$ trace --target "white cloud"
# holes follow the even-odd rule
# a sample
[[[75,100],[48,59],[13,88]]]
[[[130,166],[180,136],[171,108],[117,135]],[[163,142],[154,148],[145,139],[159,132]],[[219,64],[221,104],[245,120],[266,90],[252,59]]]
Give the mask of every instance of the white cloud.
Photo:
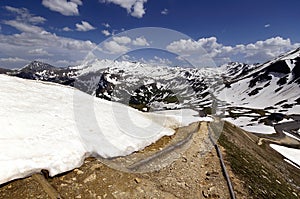
[[[139,48],[145,46],[149,46],[149,44],[145,37],[141,36],[142,37],[131,38],[127,36],[113,36],[110,41],[108,41],[104,42],[104,49],[108,51],[108,53],[113,54],[128,52],[130,49],[134,49]]]
[[[21,66],[23,66],[31,61],[22,58],[16,57],[8,57],[6,58],[0,58],[0,67],[7,68],[17,68]]]
[[[2,22],[15,28],[21,31],[21,33],[9,35],[0,34],[0,47],[1,57],[0,63],[2,67],[11,68],[15,68],[23,66],[25,62],[27,63],[33,60],[45,60],[51,64],[61,66],[61,60],[65,60],[69,63],[64,66],[75,64],[82,59],[92,50],[98,45],[90,41],[85,41],[79,40],[58,36],[45,30],[37,25],[38,19],[41,17],[36,17],[29,13],[27,9],[21,9],[10,7],[7,8],[17,16],[12,20],[4,21]],[[32,19],[29,17],[35,17],[34,20],[30,20],[26,21],[26,19]],[[43,19],[38,22],[42,23]]]
[[[300,47],[300,43],[296,43],[292,44],[292,42],[288,39],[284,39],[281,37],[273,37],[275,38],[271,38],[264,41],[258,41],[252,44],[244,45],[240,45],[236,46],[236,50],[240,50],[241,49],[247,61],[252,63],[266,61],[275,57],[283,53],[299,47]]]
[[[221,47],[221,44],[218,44],[216,41],[218,40],[214,37],[209,37],[211,38],[202,38],[197,41],[191,40],[193,39],[187,39],[189,40],[182,39],[178,41],[175,41],[168,45],[167,48],[169,50],[173,52],[179,52],[189,54],[189,53],[203,51],[204,53],[204,48],[207,52],[208,50],[210,51],[217,48]]]
[[[181,59],[186,59],[192,63],[201,66],[205,63],[208,63],[209,60],[213,60],[217,65],[223,64],[230,61],[237,61],[249,63],[260,63],[274,58],[281,54],[293,49],[300,47],[300,43],[294,43],[293,45],[290,39],[284,39],[281,37],[276,37],[261,41],[244,45],[245,44],[241,44],[234,46],[226,46],[221,44],[217,42],[217,38],[213,37],[208,38],[202,38],[197,41],[190,40],[192,39],[175,41],[169,44],[166,49],[174,53],[179,54]]]
[[[43,0],[41,4],[53,11],[61,13],[63,15],[68,16],[72,16],[79,15],[78,5],[82,5],[82,0],[69,0],[71,1],[65,0]]]
[[[149,44],[146,39],[147,38],[141,37],[136,38],[134,41],[133,39],[133,43],[132,41],[133,45],[140,46],[149,46]]]
[[[0,62],[28,62],[28,60],[17,57],[10,57],[6,58],[0,58]]]
[[[110,36],[112,34],[107,30],[102,30],[102,32],[101,30],[102,34],[106,36]]]
[[[74,64],[81,60],[92,50],[97,46],[90,41],[84,41],[67,38],[58,36],[54,34],[45,31],[42,33],[31,33],[25,32],[20,34],[8,35],[4,35],[0,34],[0,52],[4,54],[7,57],[18,57],[24,60],[28,60],[27,63],[33,60],[40,59],[46,56],[51,56],[51,59],[48,60],[50,64],[61,66],[56,63],[60,60],[66,60],[69,62],[65,66]],[[8,63],[6,59],[6,65],[2,65],[5,67],[12,68],[24,66],[19,63],[14,62],[9,62]]]
[[[56,65],[58,60],[68,60],[70,65],[76,63],[80,60],[84,58],[96,45],[90,41],[84,41],[67,38],[58,36],[55,34],[46,31],[41,27],[24,22],[21,19],[21,13],[13,20],[12,20],[2,22],[16,28],[23,33],[8,35],[0,34],[0,52],[7,57],[2,57],[0,63],[2,67],[13,68],[19,67],[23,66],[25,62],[27,63],[35,59],[42,59],[46,56],[51,56],[50,64]]]
[[[62,30],[66,32],[74,31],[72,29],[68,27],[64,27]]]
[[[165,9],[161,11],[161,14],[164,15],[168,15],[169,12],[168,9],[165,8]]]
[[[109,51],[109,53],[113,54],[120,53],[124,53],[128,51],[130,49],[124,45],[121,45],[117,42],[113,40],[112,41],[106,42],[104,44],[104,48]]]
[[[163,58],[156,56],[154,56],[154,58],[149,60],[149,63],[162,65],[166,66],[170,66],[174,63],[171,61],[167,58]]]
[[[102,34],[106,36],[110,36],[112,34],[107,30],[102,30],[102,32],[101,30]]]
[[[131,43],[131,38],[127,37],[128,36],[123,36],[119,37],[115,36],[114,38],[113,36],[113,40],[118,43],[121,44],[127,44]]]
[[[125,8],[130,15],[134,17],[141,18],[142,18],[145,13],[144,3],[148,2],[146,1],[148,0],[100,0],[100,2],[105,3],[113,3],[122,7],[123,8]]]
[[[96,28],[92,26],[92,25],[85,21],[81,21],[81,24],[79,23],[76,24],[76,30],[79,31],[85,31],[83,32],[92,30],[96,29]]]
[[[9,11],[17,15],[16,19],[14,20],[19,21],[20,21],[32,24],[38,24],[43,23],[47,20],[46,19],[40,16],[35,16],[29,13],[28,9],[24,8],[17,8],[9,6],[7,6],[3,7],[8,11]]]
[[[110,24],[106,23],[102,23],[103,26],[107,28],[110,28]]]
[[[271,26],[270,24],[265,24],[264,27],[267,28]]]
[[[21,32],[25,32],[38,33],[43,31],[43,29],[37,26],[29,24],[15,20],[7,20],[9,21],[4,21],[4,24],[11,26],[21,31]]]
[[[33,49],[28,51],[29,54],[41,56],[51,56],[53,55],[49,53],[45,50],[41,48],[37,48],[39,49]]]
[[[11,20],[4,20],[3,23],[7,25],[11,26],[17,29],[22,32],[28,32],[35,33],[43,31],[44,30],[36,25],[38,24],[45,23],[46,19],[40,16],[35,16],[29,13],[28,9],[24,8],[17,8],[9,6],[5,6],[4,8],[14,14],[15,14],[15,19]]]
[[[123,55],[118,59],[121,61],[132,61],[130,60],[131,58],[132,57],[126,54],[124,55]]]
[[[138,2],[137,0],[133,7],[133,12],[131,12],[131,14],[133,17],[142,18],[145,13],[144,4],[147,0],[139,0]]]

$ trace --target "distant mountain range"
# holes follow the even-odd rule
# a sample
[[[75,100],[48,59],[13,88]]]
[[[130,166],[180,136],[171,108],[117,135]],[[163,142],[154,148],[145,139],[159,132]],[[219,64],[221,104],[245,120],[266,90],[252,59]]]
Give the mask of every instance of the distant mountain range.
[[[80,65],[72,67],[62,68],[55,67],[46,63],[35,61],[17,70],[0,69],[0,73],[4,73],[12,76],[16,76],[21,78],[53,82],[75,87],[83,91],[98,97],[119,102],[130,105],[143,111],[184,108],[189,107],[199,110],[206,110],[209,114],[214,99],[226,106],[244,107],[268,110],[273,110],[273,112],[290,113],[297,113],[299,109],[300,93],[300,49],[297,49],[265,63],[252,65],[234,62],[223,65],[217,68],[186,68],[176,67],[156,66],[135,62],[123,62],[104,60],[95,60],[87,65]]]
[[[145,111],[163,109],[181,108],[191,106],[197,109],[211,106],[212,96],[215,97],[219,96],[219,101],[223,101],[226,94],[225,102],[228,104],[266,109],[275,109],[280,112],[285,112],[291,109],[299,103],[300,99],[300,49],[296,49],[268,62],[261,64],[250,65],[241,63],[233,62],[217,68],[185,68],[175,67],[155,66],[134,62],[123,62],[104,60],[95,60],[88,65],[81,65],[73,67],[60,68],[44,63],[38,61],[34,61],[20,69],[16,70],[0,69],[0,73],[4,73],[12,76],[16,76],[21,78],[53,82],[76,87],[83,91],[101,98],[120,102],[131,105]]]

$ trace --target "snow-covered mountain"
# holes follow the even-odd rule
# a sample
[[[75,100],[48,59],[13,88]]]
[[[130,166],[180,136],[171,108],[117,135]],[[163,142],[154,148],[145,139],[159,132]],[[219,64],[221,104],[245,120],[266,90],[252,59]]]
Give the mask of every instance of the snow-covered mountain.
[[[275,59],[262,64],[250,65],[235,64],[228,67],[223,67],[225,71],[222,76],[224,80],[225,84],[215,93],[218,99],[223,99],[226,103],[229,117],[231,118],[230,121],[245,129],[253,132],[270,133],[275,132],[273,126],[280,121],[272,120],[273,114],[282,115],[280,120],[287,119],[293,120],[288,115],[300,114],[300,78],[299,74],[300,68],[300,49],[296,49]],[[238,72],[242,70],[246,72]]]
[[[55,67],[49,64],[37,61],[33,61],[22,68],[17,70],[7,71],[6,70],[6,74],[8,74],[12,76],[20,77],[20,78],[36,80],[47,81],[61,84],[66,85],[70,85],[72,86],[75,80],[74,77],[76,76],[75,72],[77,71],[69,68],[61,68]]]
[[[156,66],[139,63],[125,62],[112,62],[96,60],[92,65],[85,68],[78,72],[78,76],[75,85],[79,89],[89,93],[94,94],[98,97],[130,105],[144,111],[155,110],[173,109],[191,107],[198,109],[202,106],[210,104],[211,99],[212,89],[221,83],[219,77],[219,71],[215,69],[200,69],[173,67],[161,66]]]
[[[226,70],[223,76],[226,83],[227,88],[221,88],[221,93],[225,95],[226,93],[226,102],[232,103],[236,106],[246,106],[254,108],[269,109],[273,109],[280,112],[299,113],[299,105],[298,103],[300,99],[300,49],[288,53],[273,60],[260,65],[251,65],[253,66],[239,64]]]
[[[224,65],[218,68],[184,68],[178,67],[156,66],[136,62],[101,60],[95,59],[88,64],[65,68],[58,68],[45,63],[35,61],[18,70],[10,71],[4,71],[3,73],[23,78],[54,82],[73,86],[89,94],[102,98],[127,104],[144,111],[183,108],[193,108],[198,110],[207,109],[212,106],[213,100],[222,101],[228,106],[253,108],[258,109],[271,110],[274,112],[289,113],[299,113],[300,89],[300,49],[295,50],[284,54],[275,59],[262,64],[257,64],[251,65],[234,62]]]

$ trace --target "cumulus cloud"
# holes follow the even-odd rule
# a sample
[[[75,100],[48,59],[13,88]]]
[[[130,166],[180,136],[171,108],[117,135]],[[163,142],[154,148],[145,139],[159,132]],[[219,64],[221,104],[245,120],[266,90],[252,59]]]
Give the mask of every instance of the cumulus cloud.
[[[128,51],[130,49],[127,46],[119,44],[119,43],[113,40],[111,41],[105,42],[104,45],[105,50],[106,50],[110,51],[108,52],[112,54],[120,53],[124,53]]]
[[[79,31],[84,31],[84,32],[96,29],[96,28],[92,26],[92,25],[85,21],[81,21],[81,23],[77,23],[76,26],[76,30]]]
[[[300,47],[300,43],[295,43],[293,44],[290,39],[285,39],[281,37],[273,37],[275,38],[271,38],[264,41],[257,41],[257,42],[245,45],[238,45],[235,47],[236,51],[241,50],[244,55],[246,60],[251,63],[266,61],[275,57],[276,57],[281,54],[296,48]]]
[[[7,58],[0,58],[0,63],[7,62],[12,62],[21,63],[19,62],[27,63],[28,61],[28,60],[17,57],[9,57]]]
[[[17,15],[16,19],[17,21],[21,21],[26,22],[32,24],[38,24],[43,23],[47,20],[46,19],[40,16],[35,16],[31,14],[30,13],[28,9],[24,8],[17,8],[9,6],[5,6],[4,8],[8,11]]]
[[[145,40],[147,39],[143,37],[140,37],[136,38],[134,41],[133,39],[133,43],[132,41],[133,45],[140,46],[149,46],[149,44],[147,40]]]
[[[211,37],[209,38],[202,38],[197,41],[194,41],[190,39],[186,40],[181,40],[175,41],[169,44],[166,49],[174,53],[179,54],[181,59],[186,59],[192,63],[200,66],[213,62],[217,65],[223,64],[230,61],[237,61],[249,63],[260,63],[274,58],[283,53],[296,48],[300,46],[300,43],[292,43],[289,39],[285,39],[281,37],[276,37],[272,38],[262,41],[258,41],[254,43],[246,44],[241,44],[234,46],[226,46],[217,42],[217,37]]]
[[[174,63],[171,61],[167,58],[163,58],[156,56],[154,56],[152,60],[151,58],[149,61],[149,63],[161,65],[168,66],[170,66]]]
[[[74,31],[72,29],[68,27],[64,27],[62,30],[66,32]]]
[[[126,36],[122,36],[120,37],[116,36],[112,38],[114,39],[113,40],[120,44],[127,44],[131,43],[131,38],[130,38]]]
[[[161,11],[161,14],[164,15],[168,15],[169,12],[168,9],[165,8],[165,9]]]
[[[9,6],[5,6],[4,8],[8,11],[9,11],[16,16],[15,17],[13,20],[4,20],[3,23],[7,25],[11,26],[22,32],[28,32],[35,33],[43,31],[43,29],[37,26],[37,24],[41,24],[45,22],[47,20],[46,19],[40,16],[35,16],[30,13],[28,9],[24,8],[17,8]]]
[[[123,8],[125,8],[130,15],[134,17],[141,18],[142,18],[145,13],[145,11],[144,4],[148,1],[146,0],[100,0],[101,3],[113,3],[122,7]]]
[[[74,16],[79,15],[78,5],[82,5],[82,0],[69,0],[71,1],[65,0],[43,0],[41,4],[53,11],[58,12],[63,15],[68,16]]]
[[[271,26],[270,24],[265,24],[264,27],[267,28]]]
[[[0,50],[1,54],[0,67],[13,68],[21,67],[33,60],[44,60],[54,65],[61,66],[59,60],[66,60],[69,62],[65,66],[74,64],[83,59],[90,51],[96,47],[96,44],[89,41],[84,41],[63,37],[58,36],[55,34],[47,31],[37,25],[43,23],[42,17],[31,15],[27,9],[19,8],[7,7],[5,8],[14,14],[15,18],[11,20],[1,21],[4,23],[13,27],[21,31],[21,33],[9,35],[5,34],[0,34]]]
[[[53,55],[49,53],[45,50],[41,48],[37,48],[39,49],[33,49],[28,51],[29,54],[43,56],[51,56]]]
[[[14,20],[6,20],[8,21],[4,21],[4,24],[11,26],[22,32],[38,33],[43,31],[43,29],[37,26],[25,23],[20,21]]]
[[[102,23],[103,26],[107,28],[110,28],[110,24],[106,23]]]
[[[137,48],[138,47],[149,46],[149,44],[145,37],[141,36],[142,37],[131,38],[127,36],[115,36],[111,38],[111,41],[108,41],[104,42],[104,48],[111,54],[123,53],[128,51],[128,50]]]
[[[101,30],[102,34],[106,36],[110,36],[112,34],[107,30],[102,30],[102,32]]]
[[[54,34],[45,31],[41,33],[36,33],[24,32],[20,34],[8,35],[4,35],[0,34],[0,51],[8,57],[17,57],[21,59],[19,63],[13,61],[12,59],[8,60],[3,60],[0,62],[0,66],[9,68],[22,67],[25,59],[28,62],[33,60],[40,59],[46,56],[51,56],[51,59],[48,60],[50,64],[61,66],[57,61],[60,60],[68,60],[68,62],[65,66],[74,64],[83,59],[90,51],[96,47],[96,45],[90,41],[84,41],[67,38],[58,36]]]

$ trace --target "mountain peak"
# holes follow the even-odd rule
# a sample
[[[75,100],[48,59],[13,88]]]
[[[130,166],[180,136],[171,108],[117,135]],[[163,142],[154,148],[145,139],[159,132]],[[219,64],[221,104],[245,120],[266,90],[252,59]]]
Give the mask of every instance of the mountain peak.
[[[49,64],[39,61],[35,60],[36,61],[33,61],[30,63],[26,65],[22,68],[19,70],[24,72],[27,71],[37,71],[48,70],[57,68]]]

